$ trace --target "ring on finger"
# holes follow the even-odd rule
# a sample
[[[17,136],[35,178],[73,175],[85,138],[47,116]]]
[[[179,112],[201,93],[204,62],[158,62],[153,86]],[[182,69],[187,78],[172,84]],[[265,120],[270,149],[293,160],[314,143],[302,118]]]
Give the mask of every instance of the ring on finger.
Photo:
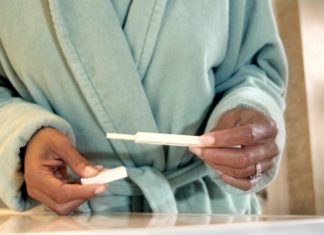
[[[257,181],[262,178],[262,168],[260,163],[257,163],[255,166],[256,171],[255,175],[250,176],[251,181],[252,180],[256,180]]]

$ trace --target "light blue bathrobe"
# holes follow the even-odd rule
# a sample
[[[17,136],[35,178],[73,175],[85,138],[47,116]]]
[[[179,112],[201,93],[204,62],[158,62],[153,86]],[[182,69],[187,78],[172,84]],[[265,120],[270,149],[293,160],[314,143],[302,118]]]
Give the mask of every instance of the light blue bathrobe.
[[[259,213],[259,206],[254,193],[264,187],[275,177],[280,160],[279,156],[275,165],[250,192],[244,192],[225,184],[218,175],[184,147],[166,147],[147,145],[137,145],[131,142],[109,141],[105,138],[105,132],[134,133],[140,131],[195,135],[203,133],[215,126],[219,117],[226,111],[241,105],[246,105],[261,111],[272,117],[279,124],[280,132],[277,140],[282,152],[285,137],[283,116],[286,81],[286,61],[274,22],[270,1],[182,0],[134,0],[130,6],[129,0],[52,0],[0,0],[0,155],[0,197],[11,209],[24,210],[35,204],[24,192],[24,180],[21,168],[21,150],[33,134],[42,126],[50,126],[64,132],[75,144],[79,152],[94,164],[101,164],[107,167],[126,165],[130,179],[112,182],[106,192],[82,206],[82,210],[121,212],[137,211],[204,213]]]

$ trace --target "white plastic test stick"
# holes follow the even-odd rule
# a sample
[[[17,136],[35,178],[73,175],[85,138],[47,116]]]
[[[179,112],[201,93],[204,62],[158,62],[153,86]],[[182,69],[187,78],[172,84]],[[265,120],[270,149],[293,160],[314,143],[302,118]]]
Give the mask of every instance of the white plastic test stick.
[[[106,136],[109,139],[126,140],[130,141],[134,141],[135,143],[144,144],[166,145],[175,146],[181,146],[200,147],[202,146],[200,142],[200,137],[198,136],[185,135],[165,134],[158,133],[142,132],[138,132],[134,135],[123,134],[111,133],[107,133]]]
[[[127,172],[125,167],[121,166],[119,167],[118,167],[110,169],[106,169],[100,172],[97,176],[86,178],[81,178],[81,184],[103,184],[111,182],[117,180],[127,177]]]

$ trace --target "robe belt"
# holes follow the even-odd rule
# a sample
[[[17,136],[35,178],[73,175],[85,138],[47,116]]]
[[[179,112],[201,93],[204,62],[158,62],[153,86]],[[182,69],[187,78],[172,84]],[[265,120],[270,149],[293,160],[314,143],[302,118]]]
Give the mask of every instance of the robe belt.
[[[136,168],[134,167],[127,167],[127,170],[130,180],[121,180],[111,183],[108,188],[109,192],[119,195],[128,196],[145,196],[153,212],[163,212],[176,213],[178,212],[174,195],[175,189],[190,183],[207,175],[207,169],[205,165],[202,161],[198,161],[179,169],[162,172],[155,168],[146,166]]]

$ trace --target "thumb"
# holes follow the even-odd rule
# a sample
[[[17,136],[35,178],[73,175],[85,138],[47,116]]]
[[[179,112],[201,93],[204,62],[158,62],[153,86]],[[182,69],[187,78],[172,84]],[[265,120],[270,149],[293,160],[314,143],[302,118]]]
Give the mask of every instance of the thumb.
[[[64,161],[72,170],[75,173],[80,177],[84,178],[86,177],[90,177],[94,176],[98,174],[100,170],[97,169],[93,166],[83,157],[78,153],[74,147],[70,145],[71,146],[65,146],[65,149],[61,148],[62,152],[61,150],[59,155]]]

